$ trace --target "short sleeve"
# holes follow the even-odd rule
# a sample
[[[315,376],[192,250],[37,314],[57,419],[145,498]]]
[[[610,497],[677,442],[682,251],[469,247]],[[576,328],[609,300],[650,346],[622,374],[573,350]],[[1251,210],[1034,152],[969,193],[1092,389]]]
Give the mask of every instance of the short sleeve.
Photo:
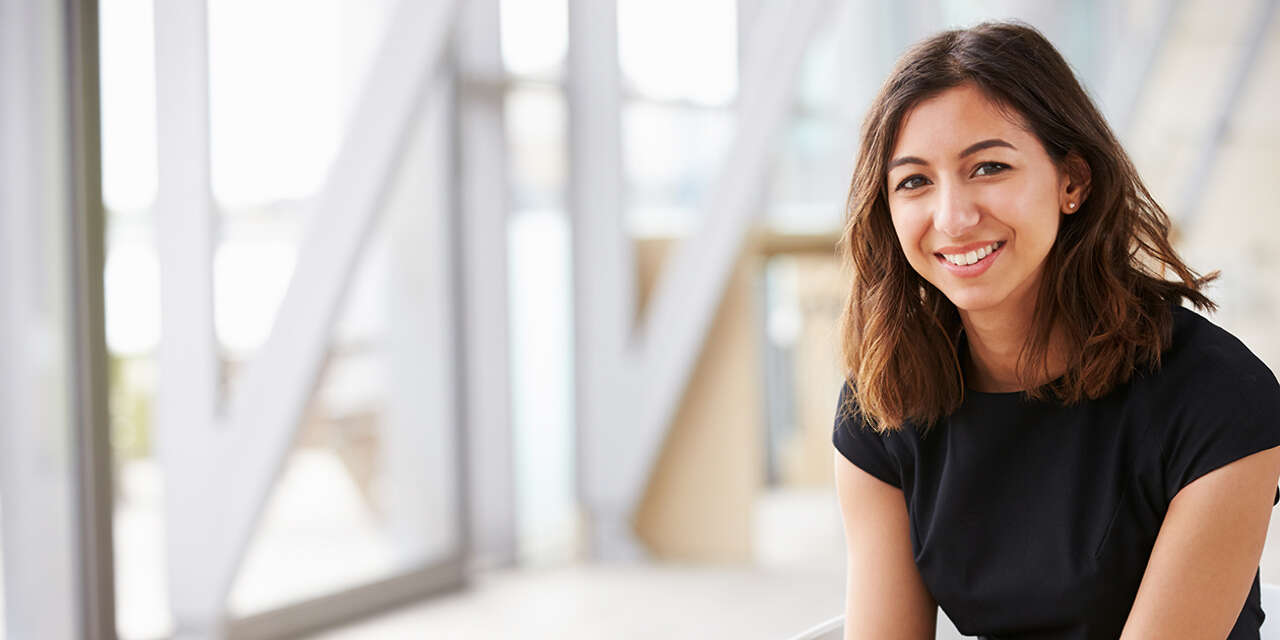
[[[1235,380],[1222,380],[1194,391],[1190,397],[1178,401],[1182,408],[1177,414],[1163,444],[1162,459],[1165,471],[1166,505],[1185,486],[1208,473],[1244,457],[1280,445],[1280,385],[1264,364],[1257,375],[1240,376]],[[1276,489],[1273,505],[1280,503],[1280,489]]]
[[[877,433],[866,422],[853,396],[851,385],[847,381],[842,386],[836,411],[833,439],[834,446],[843,456],[855,465],[879,479],[898,488],[902,487],[900,467],[886,445],[887,436]]]

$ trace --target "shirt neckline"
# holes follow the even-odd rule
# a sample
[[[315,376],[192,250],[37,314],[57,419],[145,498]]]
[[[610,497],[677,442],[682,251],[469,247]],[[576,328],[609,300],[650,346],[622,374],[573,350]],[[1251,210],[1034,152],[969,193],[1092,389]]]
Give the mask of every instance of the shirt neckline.
[[[990,392],[977,390],[970,386],[966,377],[962,375],[963,391],[966,398],[971,396],[994,399],[1020,399],[1032,402],[1036,400],[1027,397],[1028,389],[1004,392]],[[957,357],[962,359],[968,348],[966,332],[961,328],[957,342]],[[1066,377],[1065,373],[1045,383],[1045,387],[1058,384]]]

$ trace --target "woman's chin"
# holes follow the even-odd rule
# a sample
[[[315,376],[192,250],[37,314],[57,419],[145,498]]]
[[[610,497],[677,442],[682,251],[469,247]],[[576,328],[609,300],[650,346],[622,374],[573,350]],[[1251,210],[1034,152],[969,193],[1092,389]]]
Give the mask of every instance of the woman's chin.
[[[984,287],[979,290],[967,287],[961,290],[944,292],[959,311],[969,313],[988,311],[999,307],[1004,297],[1000,296]]]

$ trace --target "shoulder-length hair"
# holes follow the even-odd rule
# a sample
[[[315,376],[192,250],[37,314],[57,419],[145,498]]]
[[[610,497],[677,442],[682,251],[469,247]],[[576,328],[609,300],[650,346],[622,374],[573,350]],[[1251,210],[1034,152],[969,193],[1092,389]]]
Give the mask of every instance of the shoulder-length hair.
[[[1100,397],[1129,380],[1138,368],[1156,369],[1172,337],[1172,306],[1186,300],[1205,310],[1216,306],[1200,291],[1218,272],[1202,277],[1184,264],[1169,242],[1170,220],[1143,184],[1125,151],[1060,54],[1037,30],[1021,23],[997,22],[943,32],[917,44],[901,57],[865,116],[859,153],[847,200],[841,254],[853,277],[841,324],[844,363],[860,413],[879,431],[897,429],[910,420],[925,429],[960,406],[964,392],[963,370],[957,348],[962,329],[959,313],[945,295],[915,272],[902,251],[890,217],[886,166],[905,116],[915,105],[948,89],[970,82],[1036,136],[1054,162],[1069,169],[1068,154],[1080,157],[1089,167],[1088,196],[1074,215],[1062,216],[1057,236],[1045,262],[1030,330],[1016,366],[1021,381],[1040,381],[1049,377],[1046,362],[1052,333],[1060,332],[1068,370],[1053,382],[1027,384],[1027,395],[1068,404]]]

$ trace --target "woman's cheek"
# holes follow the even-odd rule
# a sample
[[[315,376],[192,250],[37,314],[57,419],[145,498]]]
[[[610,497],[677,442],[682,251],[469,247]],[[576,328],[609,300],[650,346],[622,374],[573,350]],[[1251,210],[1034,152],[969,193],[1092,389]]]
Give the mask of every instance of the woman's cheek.
[[[909,256],[913,256],[913,263],[922,264],[925,257],[924,246],[931,224],[926,207],[910,207],[906,213],[904,223],[904,233],[899,236]]]
[[[902,216],[895,216],[893,219],[895,231],[899,244],[899,246],[909,263],[916,265],[916,260],[915,253],[917,252],[916,241],[915,242],[916,235],[913,231],[909,219],[906,219]]]

